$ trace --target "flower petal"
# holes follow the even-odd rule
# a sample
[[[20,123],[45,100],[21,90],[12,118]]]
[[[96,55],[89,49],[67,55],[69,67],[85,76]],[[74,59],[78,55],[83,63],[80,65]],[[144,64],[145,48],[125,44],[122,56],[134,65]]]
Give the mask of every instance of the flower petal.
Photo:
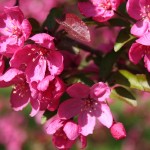
[[[54,76],[49,75],[45,77],[42,81],[38,83],[37,89],[40,91],[44,91],[47,90],[48,86],[49,86],[49,82],[53,80],[54,78]]]
[[[58,129],[54,135],[53,135],[52,139],[53,143],[57,148],[61,150],[61,149],[64,150],[69,150],[75,142],[75,140],[69,140],[62,129],[59,130]]]
[[[94,99],[98,99],[98,101],[105,101],[107,97],[108,99],[110,94],[110,89],[105,83],[101,82],[94,84],[91,88],[90,92],[90,96]]]
[[[101,103],[100,108],[101,106],[101,113],[99,117],[97,115],[98,120],[105,126],[108,128],[110,128],[111,127],[113,123],[113,119],[112,114],[108,105],[104,103]]]
[[[52,135],[53,134],[59,129],[63,126],[63,121],[61,121],[59,117],[56,115],[54,116],[48,120],[44,126],[44,130],[45,130],[47,134],[51,134]]]
[[[53,41],[54,37],[53,37],[48,34],[44,33],[41,33],[37,34],[31,37],[30,39],[34,41],[36,41],[34,42],[42,46],[43,47],[47,48],[48,49],[54,49],[55,46],[54,45]]]
[[[87,139],[85,135],[84,137],[81,133],[79,137],[81,144],[80,148],[83,149],[87,146]]]
[[[141,9],[139,0],[138,2],[135,0],[128,0],[127,3],[126,7],[127,9],[128,14],[133,18],[137,20],[140,20],[141,18],[140,13],[141,15]]]
[[[74,84],[67,89],[67,93],[72,97],[77,98],[87,98],[89,95],[90,89],[87,85],[80,83],[76,83]]]
[[[19,77],[23,76],[23,72],[17,69],[13,69],[15,68],[11,69],[10,69],[5,72],[6,73],[1,76],[0,77],[0,87],[5,87],[18,83],[19,80],[20,82],[19,78],[20,79]]]
[[[43,80],[45,76],[46,66],[46,61],[43,57],[39,57],[41,58],[35,60],[35,61],[28,65],[28,67],[27,67],[25,72],[27,76],[27,81],[29,82],[38,81],[36,82]]]
[[[135,64],[137,64],[143,56],[144,54],[143,46],[137,43],[133,43],[131,47],[130,48],[129,53],[129,57],[130,61],[131,61]]]
[[[78,2],[78,7],[81,13],[82,14],[87,17],[91,17],[96,15],[97,13],[96,7],[91,3],[89,2]]]
[[[11,102],[11,107],[16,111],[22,110],[23,108],[27,106],[30,100],[30,95],[31,97],[30,92],[29,90],[27,90],[27,93],[25,89],[24,93],[18,93],[21,91],[19,90],[13,90],[11,95],[10,104]],[[15,88],[17,89],[17,87]]]
[[[150,33],[146,33],[148,34],[144,34],[143,36],[136,40],[136,42],[146,46],[150,46]]]
[[[63,129],[63,130],[68,138],[71,140],[75,140],[79,135],[79,129],[78,125],[73,122],[70,121],[66,123]]]
[[[31,110],[30,116],[33,117],[37,114],[40,108],[40,105],[37,99],[32,99],[32,97],[30,101],[32,108],[32,112]]]
[[[30,53],[35,53],[30,49],[34,49],[37,48],[33,45],[34,46],[30,45],[26,45],[26,46],[21,49],[20,49],[17,51],[15,53],[11,59],[10,62],[10,66],[15,68],[19,68],[21,65],[22,64],[28,65],[28,62],[30,65],[32,58],[33,60],[33,54]],[[32,55],[29,55],[30,54]]]
[[[96,121],[96,117],[95,116],[91,116],[91,115],[84,111],[85,112],[80,113],[79,117],[78,118],[78,123],[81,130],[80,133],[85,136],[86,136],[93,133],[93,132],[95,125]]]
[[[67,100],[60,104],[60,106],[58,110],[58,116],[62,119],[69,119],[77,115],[78,115],[81,110],[82,105],[82,101],[79,99],[72,99],[74,98]]]
[[[150,54],[146,54],[144,57],[145,66],[150,73]]]
[[[47,64],[48,64],[48,68],[52,76],[53,75],[58,75],[62,72],[63,68],[63,57],[61,53],[57,51],[51,51],[50,55],[48,55]]]
[[[135,36],[139,37],[143,36],[146,32],[147,34],[147,32],[149,29],[149,23],[147,21],[141,20],[139,21],[138,21],[132,26],[131,30],[131,34],[135,35]]]
[[[26,41],[28,39],[31,33],[32,27],[30,23],[27,19],[24,19],[21,25],[22,29],[23,35]]]

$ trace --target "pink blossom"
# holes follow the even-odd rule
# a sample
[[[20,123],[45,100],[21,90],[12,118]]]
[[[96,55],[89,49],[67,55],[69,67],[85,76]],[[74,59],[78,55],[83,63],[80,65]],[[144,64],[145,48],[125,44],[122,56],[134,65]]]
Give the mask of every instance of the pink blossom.
[[[10,62],[11,67],[18,68],[19,68],[23,65],[25,69],[25,72],[27,79],[28,82],[34,82],[32,81],[38,82],[44,79],[46,72],[49,72],[52,76],[58,75],[62,72],[63,68],[63,57],[61,53],[56,50],[54,45],[53,40],[54,38],[49,35],[44,33],[39,33],[41,34],[37,34],[30,38],[32,40],[36,43],[34,44],[30,44],[25,46],[17,51],[16,52],[12,58]]]
[[[150,73],[150,52],[149,54],[150,50],[150,46],[140,45],[142,44],[137,43],[133,43],[131,47],[130,48],[129,53],[129,57],[130,61],[134,63],[135,64],[137,64],[142,58],[143,56],[144,58],[144,60],[145,66]]]
[[[8,7],[11,7],[15,5],[16,1],[17,0],[1,0],[0,3],[0,11],[1,13],[6,6]]]
[[[5,72],[1,77],[0,75],[0,87],[7,87],[13,85],[14,85],[11,95],[11,96],[10,100],[12,108],[17,111],[21,110],[25,107],[27,106],[27,105],[30,101],[31,93],[29,87],[29,86],[26,82],[23,72],[16,69],[9,69],[9,70]]]
[[[83,149],[85,145],[86,147],[86,140],[83,136],[79,134],[79,128],[77,124],[70,120],[62,120],[56,115],[54,116],[47,121],[44,127],[45,130],[47,134],[53,135],[52,136],[52,141],[55,146],[59,149],[70,149],[75,142],[75,141],[79,136],[80,138],[82,143],[82,147]]]
[[[16,50],[19,46],[23,46],[25,40],[27,40],[30,35],[31,31],[31,26],[28,20],[24,18],[24,16],[20,9],[16,6],[17,7],[9,7],[11,8],[5,7],[3,14],[0,14],[0,33],[2,37],[0,37],[0,53],[5,55],[7,56],[11,56]]]
[[[111,126],[110,131],[113,137],[117,140],[118,140],[122,139],[126,137],[126,132],[124,127],[122,123],[118,122],[116,123],[115,123]]]
[[[1,130],[0,139],[0,144],[3,144],[5,146],[6,150],[22,150],[22,147],[27,137],[26,133],[22,128],[21,130],[21,125],[23,125],[24,118],[20,115],[13,112],[11,113],[5,114],[5,115],[0,117],[0,132]]]
[[[80,2],[78,3],[78,7],[80,11],[83,15],[87,17],[91,17],[95,20],[99,22],[103,22],[108,20],[114,16],[114,11],[116,11],[121,2],[120,0],[90,0],[87,2]]]
[[[13,87],[10,98],[11,107],[16,111],[19,111],[26,107],[28,104],[29,103],[30,103],[32,107],[32,112],[31,110],[30,116],[34,116],[39,110],[39,101],[38,103],[37,99],[33,99],[33,97],[32,97],[29,85],[26,81],[26,79],[24,73],[22,71],[12,68],[8,70],[1,76],[0,77],[0,87],[8,87],[13,85]]]
[[[109,107],[106,103],[105,100],[109,97],[110,93],[110,88],[104,83],[100,82],[95,84],[91,87],[91,88],[81,83],[77,83],[73,85],[67,89],[67,93],[71,96],[71,98],[63,102],[60,106],[58,110],[58,114],[60,118],[65,119],[69,119],[77,115],[78,115],[78,123],[80,127],[80,133],[85,136],[86,136],[93,133],[94,127],[96,123],[96,117],[100,123],[101,122],[104,126],[110,128],[113,122],[112,114],[111,113]]]
[[[19,5],[21,9],[25,15],[26,17],[30,17],[34,18],[41,23],[45,20],[51,8],[55,7],[59,4],[63,2],[65,0],[20,0],[19,3],[20,1],[20,5]]]
[[[38,105],[40,111],[44,110],[48,109],[48,110],[52,111],[56,110],[59,104],[60,98],[62,95],[65,89],[63,81],[58,77],[50,76],[48,76],[44,78],[41,82],[37,83],[35,82],[30,85],[31,92],[33,99],[37,100],[39,107]],[[35,113],[37,113],[36,111]]]
[[[138,21],[132,26],[131,31],[132,34],[138,37],[142,37],[147,35],[145,34],[149,34],[150,26],[150,1],[148,0],[128,0],[127,5],[127,11],[130,16],[136,20]]]

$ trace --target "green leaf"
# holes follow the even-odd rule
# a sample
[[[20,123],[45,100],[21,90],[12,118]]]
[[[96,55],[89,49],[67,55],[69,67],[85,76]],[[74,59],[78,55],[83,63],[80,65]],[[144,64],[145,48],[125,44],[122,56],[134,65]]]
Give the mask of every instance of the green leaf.
[[[113,73],[111,77],[110,76],[109,80],[106,80],[110,83],[109,84],[113,86],[114,84],[114,86],[117,85],[122,86],[128,88],[134,89],[147,92],[150,92],[150,79],[149,75],[143,74],[134,74],[126,70],[120,70],[117,72]]]
[[[63,16],[63,9],[61,8],[55,8],[51,9],[51,10],[49,14],[44,22],[42,26],[43,28],[47,28],[48,30],[48,31],[52,32],[52,33],[56,31],[59,26],[60,25],[56,22],[56,18],[57,19]]]
[[[135,106],[133,107],[137,106],[137,102],[135,96],[134,98],[133,94],[126,89],[122,87],[118,87],[113,90],[111,92],[110,98],[112,98],[114,100],[118,100],[123,101],[131,105],[131,106]]]
[[[136,75],[138,80],[142,87],[143,87],[144,91],[150,92],[150,80],[149,76],[147,76],[143,74],[138,74]]]
[[[136,75],[133,74],[126,70],[121,70],[119,71],[121,74],[122,75],[128,80],[130,88],[135,88],[136,89],[143,90],[143,88],[141,84],[139,82]]]
[[[41,124],[44,124],[47,120],[48,118],[46,116],[42,116],[41,120]]]
[[[128,28],[124,28],[126,29],[123,29],[120,31],[115,44],[114,47],[114,51],[116,52],[120,50],[124,45],[134,40],[136,38],[130,34],[130,29]]]
[[[112,68],[114,64],[115,62],[116,64],[116,61],[119,56],[121,52],[121,51],[117,53],[113,51],[109,53],[100,60],[98,56],[97,59],[95,58],[94,62],[98,64],[96,65],[99,65],[100,71],[100,77],[104,82],[110,74],[111,70],[112,72]],[[99,64],[96,62],[100,62],[100,64]]]

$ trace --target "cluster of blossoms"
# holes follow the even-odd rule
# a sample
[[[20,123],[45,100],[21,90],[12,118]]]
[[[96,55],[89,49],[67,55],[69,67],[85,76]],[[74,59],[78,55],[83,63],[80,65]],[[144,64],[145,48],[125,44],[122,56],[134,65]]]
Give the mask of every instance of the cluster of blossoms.
[[[14,111],[13,113],[9,113],[2,116],[0,116],[0,128],[1,132],[0,139],[0,144],[4,145],[6,149],[6,150],[10,150],[14,149],[17,150],[21,150],[22,148],[22,146],[25,142],[27,138],[27,135],[24,129],[20,127],[24,124],[24,119],[22,115],[16,114]]]
[[[136,22],[132,27],[131,30],[131,34],[132,34],[138,38],[135,43],[133,43],[129,51],[129,59],[135,64],[136,64],[140,61],[143,56],[144,58],[144,60],[145,66],[150,73],[150,53],[149,55],[150,47],[150,1],[148,0],[137,0],[139,1],[133,0],[128,0],[127,5],[127,11],[130,16],[137,21]]]
[[[60,77],[60,75],[64,69],[64,64],[63,62],[64,58],[62,54],[55,46],[53,37],[45,33],[40,33],[33,35],[31,34],[32,28],[29,21],[24,16],[18,6],[14,7],[5,7],[4,12],[0,14],[0,83],[0,87],[4,87],[13,86],[10,102],[13,109],[17,111],[21,110],[29,104],[31,105],[32,109],[30,116],[35,116],[40,111],[57,111],[57,113],[47,121],[44,127],[46,132],[47,133],[52,135],[52,140],[55,146],[59,149],[70,149],[77,139],[79,138],[83,149],[86,145],[86,136],[93,133],[94,127],[96,123],[96,119],[102,124],[108,128],[109,128],[112,135],[115,139],[125,138],[126,134],[122,123],[117,123],[113,120],[113,116],[107,103],[107,99],[109,98],[111,91],[110,87],[106,83],[100,82],[96,83],[91,87],[88,86],[82,83],[76,83],[70,86],[66,85]],[[121,2],[118,0],[106,0],[102,2],[97,0],[92,0],[89,2],[79,2],[78,7],[84,15],[88,6],[90,11],[84,16],[93,17],[93,19],[101,22],[110,19]],[[70,97],[70,98],[61,103],[60,104],[60,99],[65,90]],[[146,36],[148,31],[145,32]]]

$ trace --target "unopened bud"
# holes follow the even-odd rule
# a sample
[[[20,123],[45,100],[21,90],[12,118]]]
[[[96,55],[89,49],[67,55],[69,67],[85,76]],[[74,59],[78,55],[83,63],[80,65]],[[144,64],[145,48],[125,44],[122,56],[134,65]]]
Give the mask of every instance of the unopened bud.
[[[117,140],[118,140],[122,139],[126,137],[126,131],[122,123],[118,122],[116,123],[115,123],[111,126],[110,131],[113,137]]]

